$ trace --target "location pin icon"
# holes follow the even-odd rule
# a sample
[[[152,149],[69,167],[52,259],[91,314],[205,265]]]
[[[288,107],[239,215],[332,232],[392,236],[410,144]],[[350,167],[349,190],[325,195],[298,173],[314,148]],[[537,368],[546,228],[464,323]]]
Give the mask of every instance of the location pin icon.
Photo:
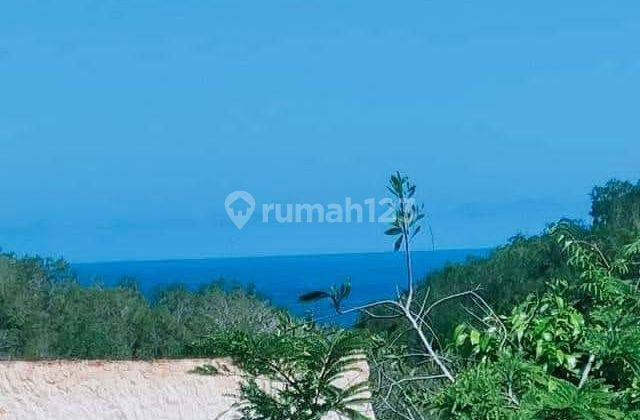
[[[227,196],[225,200],[225,209],[231,221],[235,224],[238,229],[242,229],[250,219],[255,209],[255,199],[251,194],[245,191],[234,191]]]

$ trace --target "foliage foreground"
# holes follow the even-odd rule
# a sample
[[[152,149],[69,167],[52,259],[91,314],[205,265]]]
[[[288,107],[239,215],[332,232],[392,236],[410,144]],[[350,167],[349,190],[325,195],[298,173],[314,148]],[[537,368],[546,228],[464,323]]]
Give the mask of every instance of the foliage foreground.
[[[298,324],[283,316],[279,328],[274,332],[255,334],[238,331],[233,333],[223,332],[214,335],[198,343],[201,352],[217,356],[230,356],[236,365],[248,376],[241,388],[241,402],[239,406],[245,418],[252,419],[293,420],[309,420],[318,419],[327,414],[332,413],[354,419],[367,419],[358,409],[367,402],[367,381],[361,381],[351,384],[339,384],[348,372],[359,371],[361,363],[365,361],[364,352],[368,344],[361,333],[350,331],[320,328],[308,323]],[[259,384],[268,380],[274,387]]]
[[[396,218],[386,233],[396,237],[394,249],[404,251],[408,282],[406,289],[393,298],[349,309],[345,303],[351,290],[348,284],[325,291],[313,291],[301,297],[303,301],[328,299],[338,314],[359,311],[366,327],[378,334],[369,353],[376,413],[379,418],[422,419],[430,418],[493,419],[599,419],[640,418],[640,260],[639,187],[615,181],[594,190],[594,225],[590,230],[573,221],[563,221],[551,226],[543,236],[533,241],[518,238],[494,255],[507,256],[512,266],[519,266],[518,256],[528,257],[532,251],[553,257],[535,261],[538,268],[515,271],[510,266],[494,272],[505,289],[494,288],[485,301],[483,287],[465,282],[431,293],[430,284],[417,292],[412,277],[410,242],[419,230],[417,223],[423,215],[413,200],[415,188],[405,176],[393,175],[388,189],[393,195]],[[448,318],[464,320],[451,333],[432,323],[438,309],[460,312]],[[524,288],[517,286],[520,278],[528,282]],[[526,276],[505,277],[509,272]],[[471,267],[486,267],[473,261]],[[500,284],[491,278],[486,284]],[[622,241],[633,239],[625,246]]]
[[[455,383],[439,390],[430,400],[440,417],[470,418],[592,419],[640,418],[640,297],[637,278],[625,279],[632,271],[636,271],[640,253],[640,240],[623,248],[620,258],[610,262],[597,245],[575,239],[567,227],[559,224],[552,232],[567,255],[569,264],[576,268],[579,274],[576,278],[550,280],[541,296],[531,295],[513,309],[510,314],[499,319],[487,317],[459,326],[455,332],[455,352],[464,363]]]

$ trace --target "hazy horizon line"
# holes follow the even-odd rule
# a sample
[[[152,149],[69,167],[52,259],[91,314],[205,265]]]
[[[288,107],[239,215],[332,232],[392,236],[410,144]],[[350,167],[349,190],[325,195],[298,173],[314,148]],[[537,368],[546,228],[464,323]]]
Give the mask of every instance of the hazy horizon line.
[[[303,257],[327,257],[345,255],[359,255],[382,254],[391,254],[395,251],[367,251],[365,252],[333,252],[312,254],[312,253],[251,255],[221,256],[198,257],[186,258],[170,258],[148,259],[123,259],[103,260],[81,261],[78,262],[68,261],[72,265],[111,264],[126,263],[158,263],[184,261],[200,261],[218,259],[249,259],[272,258]],[[490,250],[496,248],[496,246],[490,247],[470,247],[454,248],[432,249],[425,249],[413,250],[412,253],[423,252],[435,253],[439,252],[456,251],[475,251]]]

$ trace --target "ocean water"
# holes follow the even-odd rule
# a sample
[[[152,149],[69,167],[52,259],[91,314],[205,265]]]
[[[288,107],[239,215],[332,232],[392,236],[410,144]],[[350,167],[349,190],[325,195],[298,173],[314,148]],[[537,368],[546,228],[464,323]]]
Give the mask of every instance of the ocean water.
[[[353,291],[345,306],[363,304],[377,299],[395,296],[397,286],[401,290],[406,286],[406,274],[402,253],[363,253],[355,254],[226,258],[149,261],[132,261],[72,264],[81,284],[99,284],[111,286],[126,277],[136,279],[143,294],[150,298],[160,289],[180,283],[194,290],[206,284],[221,280],[230,287],[251,285],[274,305],[287,308],[297,316],[312,312],[314,317],[323,318],[327,322],[348,325],[355,321],[355,316],[342,316],[330,317],[333,313],[327,301],[304,305],[297,300],[300,295],[313,290],[326,289],[350,279]],[[467,249],[461,250],[423,251],[412,253],[413,267],[417,280],[431,271],[440,269],[448,263],[461,262],[470,257],[483,257],[489,253],[489,249]]]

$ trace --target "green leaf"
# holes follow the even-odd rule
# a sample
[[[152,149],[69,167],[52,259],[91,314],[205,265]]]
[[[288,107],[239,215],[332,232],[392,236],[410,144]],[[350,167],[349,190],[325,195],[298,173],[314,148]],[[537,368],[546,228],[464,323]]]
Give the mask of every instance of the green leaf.
[[[403,240],[403,236],[401,236],[395,241],[394,246],[394,251],[398,251],[402,245]]]
[[[461,346],[465,343],[468,336],[469,335],[465,333],[461,333],[457,335],[456,334],[455,343],[456,341],[456,346]]]
[[[390,228],[385,231],[385,235],[387,235],[394,236],[402,233],[402,229],[399,227],[395,227],[395,226]]]
[[[477,345],[480,341],[480,333],[478,330],[474,329],[470,332],[470,341],[472,345]]]
[[[540,357],[542,355],[543,351],[543,342],[540,338],[536,343],[536,348],[535,353],[536,359]]]
[[[328,293],[323,291],[313,291],[299,296],[299,301],[304,303],[313,302],[332,296]]]

